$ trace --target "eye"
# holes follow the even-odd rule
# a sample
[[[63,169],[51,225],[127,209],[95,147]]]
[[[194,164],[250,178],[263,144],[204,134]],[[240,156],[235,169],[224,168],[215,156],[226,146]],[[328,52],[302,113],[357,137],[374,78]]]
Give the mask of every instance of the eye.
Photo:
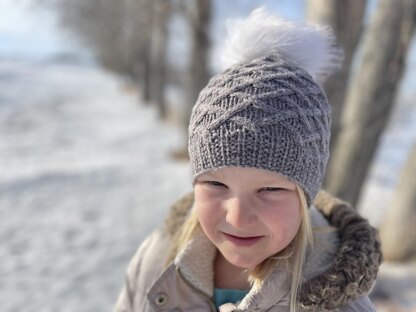
[[[220,182],[216,181],[206,181],[205,183],[209,185],[209,186],[218,187],[226,187],[226,185]]]
[[[286,190],[284,188],[272,187],[265,187],[259,190],[261,191],[272,192],[277,192]]]

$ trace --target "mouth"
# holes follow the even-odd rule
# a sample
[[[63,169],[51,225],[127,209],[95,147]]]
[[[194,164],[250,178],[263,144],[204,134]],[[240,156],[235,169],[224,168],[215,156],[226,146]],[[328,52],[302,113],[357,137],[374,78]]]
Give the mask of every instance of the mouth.
[[[244,237],[236,236],[229,234],[223,232],[224,235],[226,239],[227,240],[235,245],[242,247],[248,247],[253,245],[257,243],[263,236],[258,236]]]

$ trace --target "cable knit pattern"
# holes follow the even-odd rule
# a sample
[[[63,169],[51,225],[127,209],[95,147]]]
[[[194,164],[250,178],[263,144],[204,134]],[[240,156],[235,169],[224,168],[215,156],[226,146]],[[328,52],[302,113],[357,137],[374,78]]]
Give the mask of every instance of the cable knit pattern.
[[[245,63],[241,63],[212,78],[208,84],[201,92],[192,112],[189,128],[189,139],[188,146],[194,178],[207,170],[229,166],[254,167],[277,172],[297,182],[305,190],[309,205],[320,188],[329,154],[330,118],[330,107],[321,88],[306,71],[283,59],[277,53]]]

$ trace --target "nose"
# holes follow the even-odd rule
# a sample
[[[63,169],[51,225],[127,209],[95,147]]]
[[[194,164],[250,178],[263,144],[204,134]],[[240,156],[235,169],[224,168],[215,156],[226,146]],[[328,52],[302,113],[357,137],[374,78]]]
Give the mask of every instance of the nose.
[[[235,228],[245,228],[255,224],[257,218],[255,212],[254,207],[249,200],[236,197],[233,197],[226,201],[225,205],[226,213],[226,222],[233,226]]]

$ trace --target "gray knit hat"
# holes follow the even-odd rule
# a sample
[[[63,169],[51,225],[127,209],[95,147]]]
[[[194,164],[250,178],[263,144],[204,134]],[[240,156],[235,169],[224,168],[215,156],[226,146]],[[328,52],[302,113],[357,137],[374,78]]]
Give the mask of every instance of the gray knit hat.
[[[238,62],[223,72],[213,77],[201,92],[192,112],[189,128],[188,148],[194,178],[208,170],[231,166],[260,168],[279,173],[296,182],[305,192],[310,205],[321,186],[329,154],[330,124],[330,107],[323,91],[316,79],[328,75],[340,62],[340,50],[331,46],[335,38],[326,28],[288,22],[266,14],[262,8],[252,13],[248,19],[238,23],[238,31],[233,32],[231,54],[242,56],[235,58]],[[292,57],[290,51],[303,46],[302,57]],[[316,60],[308,60],[308,54],[327,53]],[[305,46],[305,36],[312,36],[311,46]],[[247,42],[251,51],[247,54]],[[310,69],[312,62],[315,69]]]

